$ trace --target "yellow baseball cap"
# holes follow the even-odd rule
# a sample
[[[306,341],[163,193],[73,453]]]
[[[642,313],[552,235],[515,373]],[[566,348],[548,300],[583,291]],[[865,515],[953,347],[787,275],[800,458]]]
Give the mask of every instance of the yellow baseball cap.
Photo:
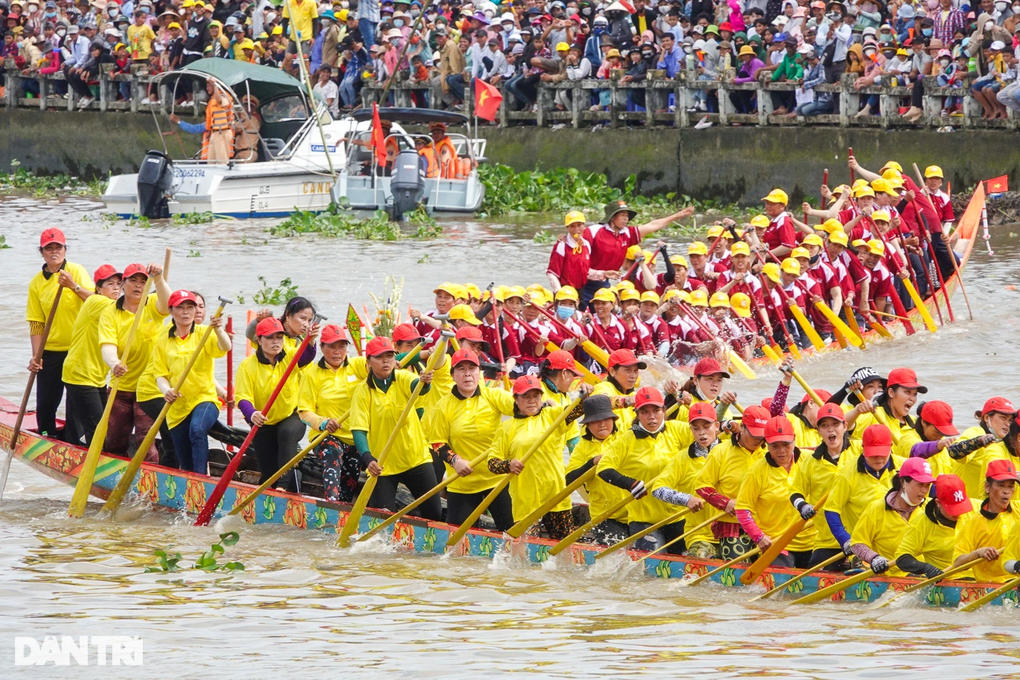
[[[641,296],[636,289],[630,288],[625,288],[620,293],[620,297],[621,301],[629,301],[633,300],[640,301]]]
[[[870,239],[866,244],[871,254],[879,256],[885,256],[885,247],[884,243],[880,240],[876,239]]]
[[[941,168],[937,165],[933,165],[927,167],[924,174],[925,178],[944,178],[943,172]]]
[[[195,3],[194,0],[184,0],[184,1],[181,6],[181,7],[185,9],[189,8],[194,7]]]
[[[876,210],[871,215],[871,219],[876,222],[880,221],[887,222],[887,223],[891,221],[891,217],[889,212],[885,210]]]
[[[273,27],[271,34],[274,36],[283,34],[283,31],[282,26],[278,26]]]
[[[801,273],[801,267],[799,261],[793,257],[788,257],[783,260],[781,267],[782,271],[795,276],[799,276]]]
[[[556,44],[556,50],[557,52],[564,51],[569,51],[570,47],[567,42],[561,42]]]
[[[585,223],[586,219],[584,213],[580,211],[571,211],[566,214],[564,221],[565,226],[569,226],[575,223]]]
[[[852,183],[851,189],[855,191],[863,186],[869,186],[869,181],[862,179],[857,179]]]
[[[767,216],[761,215],[757,215],[752,217],[749,223],[752,227],[759,228],[768,228],[770,221]]]
[[[462,287],[457,284],[450,282],[445,282],[432,291],[436,294],[444,292],[454,297],[459,297],[461,293],[463,293]]]
[[[861,239],[854,239],[851,244],[854,248],[858,248],[863,247],[867,248],[868,244],[865,240]]]
[[[898,162],[894,161],[890,161],[883,165],[880,171],[884,173],[887,169],[892,169],[899,173],[903,173],[903,168]]]
[[[829,218],[816,228],[817,229],[830,234],[839,231],[843,231],[843,226],[836,218]]]
[[[465,321],[472,325],[481,325],[482,322],[476,317],[471,307],[465,304],[461,304],[453,306],[449,313],[450,320],[460,320]]]
[[[824,242],[822,238],[816,234],[811,234],[806,236],[803,242],[803,246],[811,245],[820,247],[824,246]]]
[[[539,290],[529,293],[530,306],[544,307],[552,300],[551,296]]]
[[[788,204],[789,200],[787,193],[780,189],[773,189],[768,195],[761,200],[764,202],[784,204],[783,205]]]
[[[628,280],[623,280],[616,284],[615,289],[617,292],[628,289],[635,289],[634,283]]]
[[[836,232],[832,232],[829,237],[829,242],[837,244],[846,247],[848,244],[848,238],[847,233],[841,230]]]
[[[649,302],[653,303],[657,305],[661,302],[658,294],[653,291],[647,291],[642,293],[640,297],[640,302],[644,303]]]
[[[511,286],[508,290],[506,297],[507,300],[516,297],[523,299],[527,292],[524,287],[520,286]]]
[[[720,237],[724,233],[722,225],[712,225],[707,232],[707,238],[713,239]]]
[[[780,283],[781,279],[780,270],[780,265],[774,262],[768,262],[762,267],[762,272],[771,280],[775,283]]]
[[[730,308],[731,304],[729,298],[725,292],[716,292],[710,297],[709,306],[713,308]]]
[[[736,256],[740,255],[749,256],[750,254],[750,247],[745,241],[739,241],[734,243],[730,249],[731,256]]]
[[[701,287],[690,292],[689,296],[690,304],[695,306],[708,307],[708,295],[706,290]]]
[[[168,26],[168,29],[180,29],[181,27],[179,23],[175,22],[171,22]]]
[[[535,283],[528,286],[526,290],[530,295],[540,294],[544,295],[547,300],[552,300],[553,298],[551,291],[550,291],[540,284]]]
[[[254,42],[249,39],[244,39],[240,44],[241,50],[254,50]]]
[[[902,180],[902,173],[893,168],[888,168],[881,173],[881,175],[884,179],[891,180]]]
[[[601,301],[616,304],[616,296],[609,288],[602,288],[595,293],[592,299],[594,301]]]
[[[563,286],[555,293],[555,301],[566,300],[570,300],[575,302],[579,302],[579,296],[577,290],[571,286]]]
[[[682,291],[675,289],[669,289],[662,297],[662,302],[666,302],[677,298],[680,302],[685,302],[689,301],[689,297],[686,293],[686,291]]]
[[[748,318],[751,316],[751,300],[749,296],[744,293],[739,292],[734,294],[730,299],[730,307],[739,317]]]
[[[506,286],[495,286],[491,292],[491,299],[497,302],[505,302],[506,297],[506,293],[508,289]],[[482,300],[486,301],[490,299],[490,291],[487,290],[483,293]]]
[[[670,255],[670,261],[674,266],[678,266],[688,268],[688,263],[686,259],[681,255]]]
[[[875,194],[876,193],[885,193],[898,198],[898,195],[890,184],[889,181],[883,178],[878,178],[872,181],[871,186]]]
[[[349,13],[349,9],[341,9],[335,13],[339,21],[346,21],[348,17]]]
[[[708,250],[707,245],[699,241],[694,241],[696,242],[691,243],[688,249],[688,255],[708,255]]]
[[[635,260],[638,254],[638,253],[642,252],[640,245],[636,244],[632,245],[627,249],[625,257],[629,260]]]
[[[797,247],[792,250],[789,257],[792,258],[801,258],[810,259],[810,252],[806,248],[802,247]]]
[[[875,198],[876,189],[874,189],[870,186],[863,186],[854,190],[854,198],[870,197]],[[877,182],[884,182],[884,180],[874,180]]]
[[[463,288],[467,296],[467,299],[481,300],[482,294],[481,290],[477,285],[472,283],[468,283],[463,286]]]

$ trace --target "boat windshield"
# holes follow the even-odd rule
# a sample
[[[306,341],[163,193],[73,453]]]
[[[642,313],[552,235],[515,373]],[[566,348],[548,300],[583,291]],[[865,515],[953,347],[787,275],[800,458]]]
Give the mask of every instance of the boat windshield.
[[[303,120],[308,117],[308,113],[304,98],[296,94],[272,100],[263,106],[260,111],[264,123],[276,123],[290,121]]]

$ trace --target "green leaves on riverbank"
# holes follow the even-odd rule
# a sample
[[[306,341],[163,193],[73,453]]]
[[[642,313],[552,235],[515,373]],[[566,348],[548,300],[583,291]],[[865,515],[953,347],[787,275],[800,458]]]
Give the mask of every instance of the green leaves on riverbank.
[[[407,221],[401,223],[391,222],[384,211],[380,210],[367,219],[358,218],[350,211],[332,206],[327,212],[319,213],[297,210],[286,220],[268,229],[269,233],[274,236],[291,236],[308,233],[316,233],[327,237],[387,241],[393,241],[405,239],[432,239],[441,235],[442,229],[434,219],[422,208],[407,214]]]
[[[11,161],[12,171],[5,175],[0,175],[0,193],[27,192],[38,198],[72,195],[77,196],[97,196],[101,194],[106,180],[96,180],[89,182],[84,182],[77,177],[63,174],[48,176],[40,176],[22,167],[20,161],[15,159]]]

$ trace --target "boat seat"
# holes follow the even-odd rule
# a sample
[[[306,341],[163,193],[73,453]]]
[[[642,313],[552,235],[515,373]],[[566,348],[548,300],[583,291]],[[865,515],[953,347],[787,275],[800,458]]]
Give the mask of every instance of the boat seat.
[[[286,144],[285,140],[278,138],[262,138],[263,144],[263,153],[265,157],[261,160],[273,160],[282,151]]]

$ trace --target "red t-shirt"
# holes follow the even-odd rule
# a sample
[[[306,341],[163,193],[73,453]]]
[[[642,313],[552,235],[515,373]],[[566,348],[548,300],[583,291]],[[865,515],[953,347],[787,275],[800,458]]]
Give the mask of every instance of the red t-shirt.
[[[784,211],[778,216],[770,222],[769,226],[764,233],[763,239],[770,250],[783,246],[794,248],[797,244],[796,230],[791,217],[788,212]]]
[[[572,239],[568,236],[565,240],[557,243],[554,247],[550,256],[547,272],[556,276],[562,285],[571,286],[579,291],[587,282],[591,256],[591,246],[583,239],[576,243],[569,243]]]
[[[641,236],[637,227],[629,226],[616,233],[610,226],[602,224],[596,224],[586,228],[583,234],[583,238],[589,245],[591,250],[590,265],[592,269],[606,271],[619,270],[626,258],[626,252],[630,246],[641,243]]]

